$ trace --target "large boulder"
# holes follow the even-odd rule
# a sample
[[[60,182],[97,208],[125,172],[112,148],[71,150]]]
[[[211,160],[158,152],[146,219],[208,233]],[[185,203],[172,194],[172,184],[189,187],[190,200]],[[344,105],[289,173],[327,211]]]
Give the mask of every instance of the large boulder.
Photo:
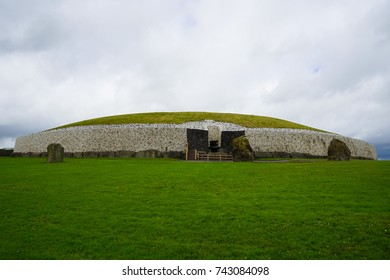
[[[330,144],[328,148],[328,160],[335,160],[340,161],[349,160],[351,157],[351,152],[347,145],[343,142],[337,139],[333,139]]]
[[[49,144],[47,148],[48,156],[48,163],[52,163],[63,162],[64,160],[64,149],[61,144],[55,143],[51,143],[53,144]]]
[[[241,136],[233,139],[233,161],[237,162],[240,161],[253,161],[255,158],[253,150],[250,145],[249,141],[245,135]]]

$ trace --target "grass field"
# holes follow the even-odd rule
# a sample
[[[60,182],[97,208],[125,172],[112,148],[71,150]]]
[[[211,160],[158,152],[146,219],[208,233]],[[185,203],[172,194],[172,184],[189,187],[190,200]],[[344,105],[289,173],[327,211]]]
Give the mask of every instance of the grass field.
[[[73,123],[58,127],[56,128],[61,128],[77,126],[97,125],[118,124],[127,124],[131,123],[146,124],[156,124],[160,123],[169,124],[178,124],[195,121],[210,120],[233,123],[246,127],[253,128],[280,128],[303,129],[321,131],[321,130],[285,120],[269,117],[252,115],[225,113],[201,112],[155,112],[153,113],[143,113],[133,114],[117,115],[98,118]]]
[[[188,162],[169,159],[69,159],[59,164],[47,164],[43,158],[10,158],[2,157],[0,161],[0,259],[390,259],[390,161],[365,161],[331,162],[326,161],[279,163]]]

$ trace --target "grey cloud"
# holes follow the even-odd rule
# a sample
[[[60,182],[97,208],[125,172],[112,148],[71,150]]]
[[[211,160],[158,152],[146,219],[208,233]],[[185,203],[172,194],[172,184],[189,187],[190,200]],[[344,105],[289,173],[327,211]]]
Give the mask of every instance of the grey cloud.
[[[376,150],[378,155],[378,159],[381,160],[389,160],[390,158],[390,145],[388,143],[382,144],[384,143],[377,143],[376,146]]]
[[[105,115],[149,111],[179,111],[188,110],[211,111],[227,111],[280,117],[349,136],[386,145],[381,139],[390,139],[388,111],[390,99],[390,58],[388,54],[390,47],[388,10],[390,2],[384,1],[264,1],[139,1],[109,0],[86,1],[65,0],[61,1],[0,1],[0,108],[4,116],[0,121],[0,125],[16,125],[27,122],[34,131],[78,120]]]
[[[2,34],[0,38],[0,52],[32,52],[45,51],[50,49],[59,44],[62,39],[64,35],[61,29],[55,26],[55,21],[51,20],[53,19],[45,18],[33,23],[25,28],[25,30],[21,30],[19,34],[13,34],[10,32]]]
[[[38,51],[45,50],[59,40],[62,36],[56,19],[52,17],[54,13],[52,1],[2,1],[0,15],[0,56],[2,52],[31,51]]]
[[[20,127],[9,125],[0,125],[0,137],[15,137],[20,136],[20,133],[22,133],[26,132],[26,127]]]
[[[22,124],[8,125],[1,125],[0,123],[0,148],[10,148],[14,147],[14,141],[15,141],[17,137],[35,132],[36,132],[35,127],[33,126],[26,126]]]

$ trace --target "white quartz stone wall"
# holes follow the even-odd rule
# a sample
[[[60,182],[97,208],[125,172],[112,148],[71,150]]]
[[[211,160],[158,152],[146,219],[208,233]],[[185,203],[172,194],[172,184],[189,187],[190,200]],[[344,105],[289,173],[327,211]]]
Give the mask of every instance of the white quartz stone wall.
[[[262,129],[259,128],[255,129],[246,129],[246,135],[254,151],[265,152],[305,153],[315,156],[327,156],[328,148],[332,139],[337,139],[344,142],[351,151],[351,156],[372,159],[377,159],[375,147],[368,143],[360,140],[354,139],[331,133],[326,133],[306,130],[288,129]]]
[[[75,127],[42,132],[22,137],[17,138],[14,153],[24,153],[31,152],[38,153],[47,151],[47,146],[51,143],[60,143],[64,148],[66,152],[82,152],[121,151],[121,150],[138,152],[146,150],[173,151],[183,151],[187,140],[186,132],[186,128],[168,127],[125,125],[106,125],[102,126],[89,126]]]
[[[221,131],[233,131],[244,130],[254,151],[259,152],[276,152],[309,154],[315,156],[327,156],[328,147],[332,139],[338,139],[346,143],[351,151],[353,157],[376,159],[376,152],[374,146],[366,142],[330,133],[325,133],[305,130],[287,129],[247,128],[238,125],[207,120],[198,122],[192,122],[178,125],[170,124],[137,124],[115,125],[83,126],[46,131],[17,138],[14,153],[41,153],[47,151],[47,146],[52,143],[60,143],[64,148],[66,152],[94,152],[129,151],[137,152],[147,150],[158,150],[162,152],[171,151],[184,151],[187,140],[186,128],[206,130],[210,127],[219,127]]]

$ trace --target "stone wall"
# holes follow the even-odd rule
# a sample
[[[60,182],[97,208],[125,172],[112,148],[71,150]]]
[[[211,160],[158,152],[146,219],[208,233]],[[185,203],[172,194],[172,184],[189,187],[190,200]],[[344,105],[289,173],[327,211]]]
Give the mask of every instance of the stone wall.
[[[176,151],[181,151],[185,149],[186,137],[186,129],[174,127],[141,126],[121,125],[84,126],[46,131],[30,135],[17,138],[15,146],[15,153],[40,153],[45,152],[48,145],[52,143],[60,143],[64,148],[66,153],[99,152],[129,151],[138,152],[149,150],[155,150],[163,152]]]
[[[246,129],[246,135],[250,142],[251,146],[256,153],[267,153],[275,155],[279,153],[279,155],[287,154],[288,155],[304,155],[308,157],[326,157],[330,143],[333,139],[337,139],[345,143],[350,148],[353,158],[377,159],[375,147],[367,142],[342,136],[337,134],[327,133],[306,130],[286,129],[267,129]]]
[[[59,143],[64,147],[66,155],[83,156],[134,156],[151,155],[155,157],[177,155],[185,151],[187,140],[187,129],[207,130],[211,126],[218,126],[221,132],[234,131],[240,134],[243,130],[257,156],[263,156],[268,155],[276,157],[283,155],[300,155],[312,157],[326,157],[330,142],[334,139],[342,140],[351,151],[353,158],[377,159],[374,146],[366,142],[330,133],[325,133],[305,130],[287,129],[247,128],[238,125],[207,120],[198,122],[192,122],[178,125],[164,124],[139,124],[117,125],[83,126],[46,131],[17,138],[14,153],[21,155],[39,155],[45,153],[48,145],[52,143]]]

